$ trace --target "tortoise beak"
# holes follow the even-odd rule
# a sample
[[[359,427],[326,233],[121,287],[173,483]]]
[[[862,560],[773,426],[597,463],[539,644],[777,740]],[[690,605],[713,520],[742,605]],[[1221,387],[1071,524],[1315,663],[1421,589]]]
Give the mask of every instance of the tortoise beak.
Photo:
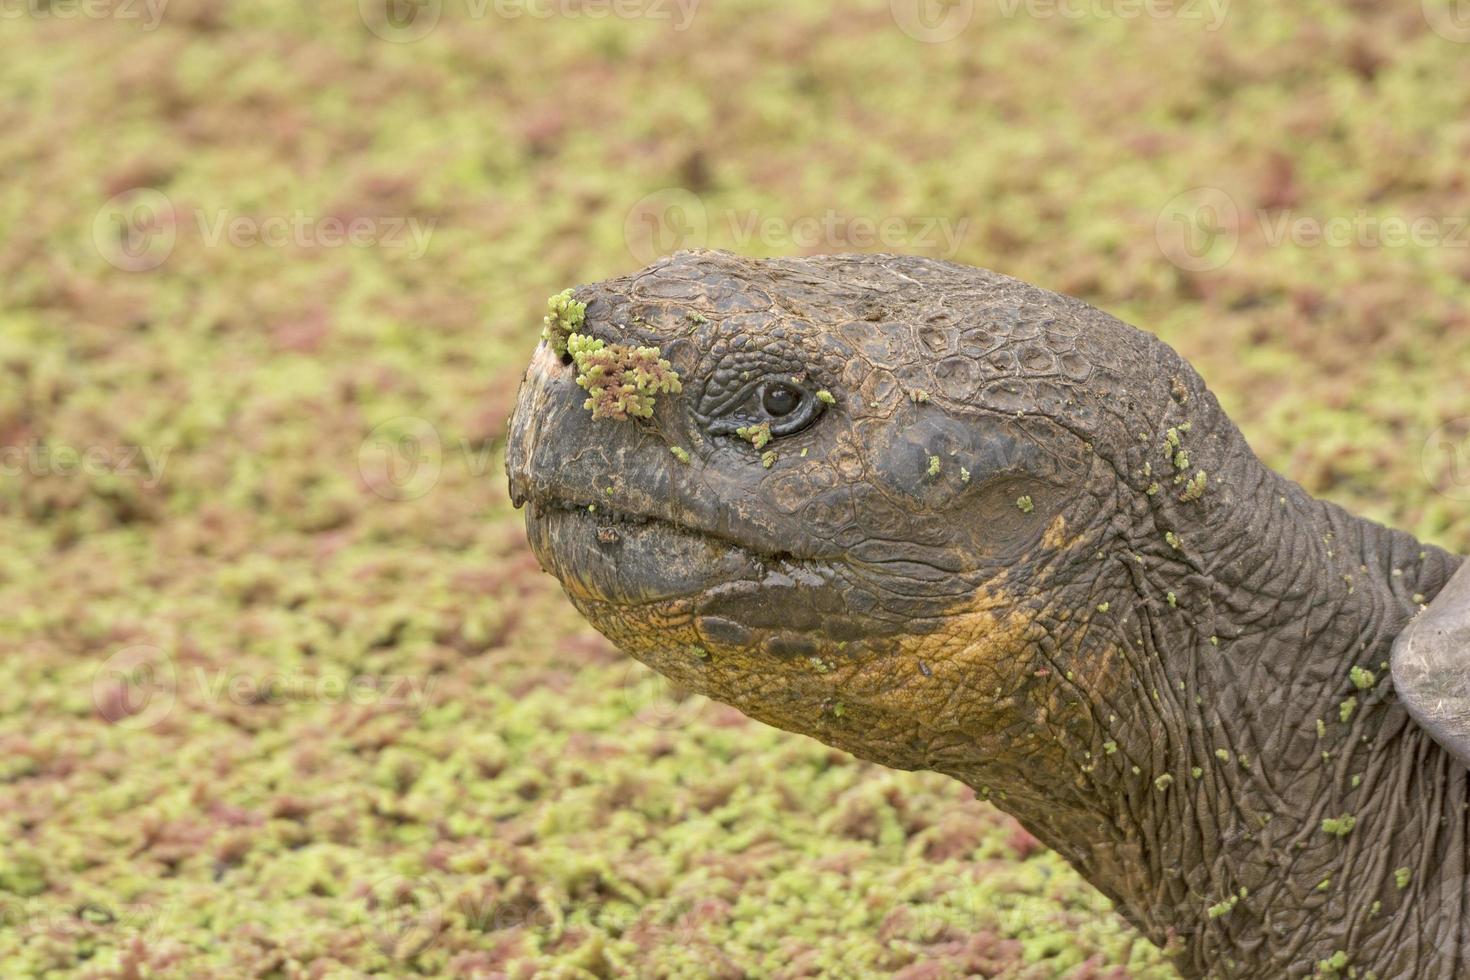
[[[567,409],[578,406],[585,396],[575,384],[572,367],[563,364],[546,342],[538,345],[519,387],[516,406],[511,418],[507,447],[506,464],[511,501],[519,509],[534,496],[533,457],[537,448],[537,437],[542,428],[539,421],[573,414]]]
[[[520,387],[507,444],[507,472],[512,503],[525,509],[528,541],[541,564],[576,598],[624,604],[644,603],[700,593],[711,584],[753,578],[760,572],[753,558],[742,549],[697,532],[672,517],[676,495],[671,488],[670,471],[676,464],[661,440],[633,421],[595,420],[584,405],[588,394],[575,381],[575,368],[564,364],[544,342],[537,348]]]

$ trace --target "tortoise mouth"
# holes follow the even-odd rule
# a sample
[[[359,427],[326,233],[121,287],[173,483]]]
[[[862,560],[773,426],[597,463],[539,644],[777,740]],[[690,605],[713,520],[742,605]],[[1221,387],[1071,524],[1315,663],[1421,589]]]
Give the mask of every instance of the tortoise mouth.
[[[849,660],[899,631],[893,622],[881,622],[864,613],[862,597],[843,581],[839,565],[759,554],[729,540],[656,518],[566,501],[527,501],[527,532],[532,549],[546,570],[558,578],[576,607],[615,642],[628,641],[627,649],[639,649],[652,634],[688,629],[692,640],[715,650],[752,649],[779,659],[809,657],[825,651]]]
[[[737,544],[652,516],[625,513],[600,505],[577,504],[560,500],[531,500],[526,504],[526,525],[530,546],[545,569],[558,578],[572,597],[629,606],[644,605],[700,595],[723,583],[761,578],[765,560]]]

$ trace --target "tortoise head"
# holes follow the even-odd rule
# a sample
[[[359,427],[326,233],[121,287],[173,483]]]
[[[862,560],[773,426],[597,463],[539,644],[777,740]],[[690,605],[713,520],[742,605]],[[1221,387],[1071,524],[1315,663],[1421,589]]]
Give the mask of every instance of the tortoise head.
[[[543,566],[561,580],[577,608],[614,643],[684,687],[730,703],[761,720],[808,734],[892,766],[945,768],[949,754],[973,761],[981,732],[1008,739],[1040,713],[1054,714],[1060,658],[1046,651],[1091,608],[1063,600],[1095,586],[1098,543],[1118,523],[1120,483],[1114,460],[1135,437],[1122,422],[1129,414],[1163,418],[1156,387],[1130,383],[1130,366],[1149,361],[1147,336],[1074,300],[995,274],[925,259],[872,255],[753,261],[717,251],[682,252],[634,275],[586,287],[558,299],[519,394],[507,454],[513,500],[526,506],[529,539]],[[1102,658],[1066,670],[1108,670]]]
[[[1157,943],[1183,941],[1185,975],[1206,976],[1226,949],[1275,976],[1331,953],[1345,932],[1321,934],[1296,900],[1341,868],[1344,908],[1375,909],[1382,881],[1346,873],[1371,838],[1399,854],[1423,839],[1358,806],[1445,766],[1395,702],[1368,694],[1415,603],[1438,592],[1459,559],[1324,504],[1259,463],[1194,371],[1162,342],[1082,303],[996,274],[914,257],[842,256],[763,261],[692,251],[559,298],[521,390],[506,452],[513,500],[526,506],[530,544],[585,616],[617,645],[683,686],[882,764],[955,775],[1010,812],[1106,893]],[[1283,881],[1281,909],[1305,946],[1237,945],[1222,910],[1271,902],[1271,881]],[[1321,814],[1358,813],[1353,846],[1301,849],[1299,841],[1326,831]],[[1357,778],[1328,760],[1372,752]]]

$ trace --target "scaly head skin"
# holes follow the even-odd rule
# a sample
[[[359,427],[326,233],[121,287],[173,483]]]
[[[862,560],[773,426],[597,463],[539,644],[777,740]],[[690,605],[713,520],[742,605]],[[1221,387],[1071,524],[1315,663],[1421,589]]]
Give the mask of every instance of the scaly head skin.
[[[890,767],[948,772],[1009,811],[1074,864],[1156,942],[1172,944],[1185,975],[1295,976],[1342,952],[1362,975],[1451,976],[1459,953],[1392,951],[1389,924],[1420,891],[1396,888],[1388,844],[1452,864],[1461,857],[1428,807],[1464,800],[1464,779],[1392,702],[1354,684],[1377,666],[1420,594],[1434,595],[1458,560],[1315,501],[1259,464],[1193,370],[1158,340],[1080,302],[995,274],[922,258],[859,255],[760,261],[700,250],[678,254],[635,275],[577,289],[579,334],[628,349],[657,348],[679,380],[654,399],[650,418],[593,418],[572,356],[541,344],[521,391],[507,452],[513,499],[526,506],[530,544],[584,615],[617,645],[685,687]],[[1425,799],[1425,813],[1408,820],[1399,804],[1375,803],[1374,791]],[[1343,717],[1342,701],[1356,690],[1363,706]]]

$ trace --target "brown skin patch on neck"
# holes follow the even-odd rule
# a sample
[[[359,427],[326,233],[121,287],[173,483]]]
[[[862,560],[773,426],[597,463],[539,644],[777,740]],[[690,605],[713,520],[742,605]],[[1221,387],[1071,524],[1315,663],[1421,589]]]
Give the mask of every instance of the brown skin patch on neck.
[[[1040,798],[1064,784],[1069,798],[1091,783],[1086,772],[1104,740],[1105,720],[1093,718],[1093,705],[1119,703],[1130,673],[1117,667],[1123,655],[1110,647],[1082,651],[1072,622],[1061,635],[1042,627],[1032,607],[1007,591],[1004,575],[932,619],[912,624],[915,631],[859,648],[816,636],[811,654],[775,656],[758,646],[758,634],[744,645],[713,638],[695,614],[698,598],[625,607],[573,595],[579,610],[621,648],[683,688],[732,705],[760,721],[814,738],[868,760],[899,769],[932,769],[953,775],[992,798]]]
[[[682,688],[731,704],[757,720],[818,739],[866,759],[901,769],[934,768],[943,757],[973,757],[977,744],[998,751],[1021,719],[1010,708],[1033,696],[1042,662],[1025,640],[1032,627],[1029,619],[1000,589],[992,587],[965,598],[955,609],[913,626],[918,632],[858,646],[811,635],[812,653],[777,657],[758,646],[758,632],[745,644],[727,642],[709,632],[695,614],[697,598],[625,607],[572,594],[578,609],[614,643]],[[1000,740],[990,745],[986,733],[995,733]]]

